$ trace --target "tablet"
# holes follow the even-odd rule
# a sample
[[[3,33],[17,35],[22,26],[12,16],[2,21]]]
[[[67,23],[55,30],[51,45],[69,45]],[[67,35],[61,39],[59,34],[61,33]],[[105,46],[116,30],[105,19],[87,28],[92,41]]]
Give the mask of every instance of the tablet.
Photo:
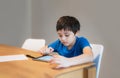
[[[32,60],[41,61],[49,62],[53,57],[53,55],[57,55],[59,53],[55,52],[52,52],[52,53],[45,55],[37,57],[34,57],[30,55],[25,55],[28,57],[34,59]]]
[[[32,59],[38,61],[43,61],[48,62],[54,57],[50,55],[44,55],[46,56],[42,56],[38,57]]]

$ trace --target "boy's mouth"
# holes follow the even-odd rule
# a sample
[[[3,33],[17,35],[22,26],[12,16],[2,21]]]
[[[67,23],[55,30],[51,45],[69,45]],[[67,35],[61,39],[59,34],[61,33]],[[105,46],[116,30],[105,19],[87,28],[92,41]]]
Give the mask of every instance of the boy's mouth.
[[[64,45],[69,43],[66,42],[62,42]]]

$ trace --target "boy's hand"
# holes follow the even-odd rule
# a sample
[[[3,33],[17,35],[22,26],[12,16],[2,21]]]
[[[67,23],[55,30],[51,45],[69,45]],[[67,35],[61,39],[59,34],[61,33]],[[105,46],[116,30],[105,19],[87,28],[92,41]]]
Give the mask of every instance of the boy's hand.
[[[39,52],[44,55],[47,54],[48,54],[54,51],[54,49],[50,47],[48,49],[48,46],[45,46],[41,48],[38,52]]]
[[[49,62],[52,64],[57,64],[57,66],[53,68],[61,68],[70,67],[71,66],[71,62],[69,61],[72,61],[68,58],[58,55],[53,55],[53,59]]]

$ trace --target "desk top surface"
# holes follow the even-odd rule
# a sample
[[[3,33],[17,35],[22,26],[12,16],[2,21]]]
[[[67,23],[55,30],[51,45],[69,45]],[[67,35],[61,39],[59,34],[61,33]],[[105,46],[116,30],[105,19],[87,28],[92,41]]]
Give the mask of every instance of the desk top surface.
[[[28,58],[28,60],[11,61],[7,62],[0,62],[0,78],[53,78],[58,75],[64,73],[80,69],[91,66],[95,63],[88,63],[84,64],[71,67],[67,68],[59,69],[54,69],[52,68],[56,65],[52,65],[46,62],[36,61],[34,61],[30,58]],[[0,47],[0,56],[7,55],[23,54],[24,54],[27,55],[25,54],[31,55],[36,57],[41,55],[39,53],[27,50],[12,46],[4,45],[1,44]]]

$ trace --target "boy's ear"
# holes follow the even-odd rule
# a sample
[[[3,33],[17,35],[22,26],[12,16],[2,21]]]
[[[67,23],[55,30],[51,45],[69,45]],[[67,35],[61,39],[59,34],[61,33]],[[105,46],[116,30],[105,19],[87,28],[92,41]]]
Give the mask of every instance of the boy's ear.
[[[78,36],[80,31],[77,31],[75,35],[76,36]]]

